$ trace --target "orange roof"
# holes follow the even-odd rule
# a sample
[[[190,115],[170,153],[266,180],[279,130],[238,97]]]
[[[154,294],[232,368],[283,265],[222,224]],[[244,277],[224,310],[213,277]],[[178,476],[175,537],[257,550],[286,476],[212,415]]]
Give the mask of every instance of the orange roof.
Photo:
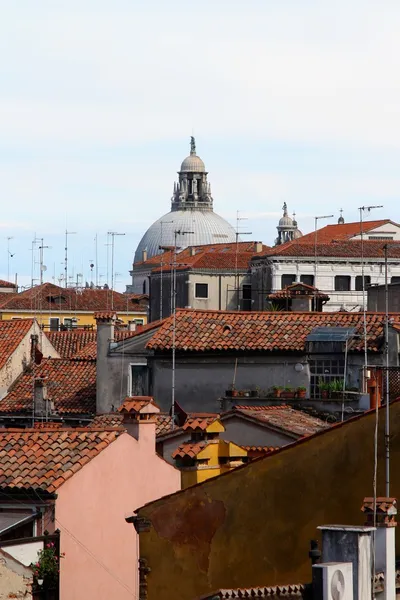
[[[123,403],[118,409],[118,413],[139,413],[146,407],[150,405],[155,408],[159,411],[159,407],[157,405],[154,401],[153,397],[149,396],[139,396],[135,397],[126,397]]]
[[[0,288],[12,288],[16,289],[17,287],[18,286],[14,283],[4,280],[0,279]]]
[[[33,326],[34,319],[21,319],[2,321],[0,319],[0,370],[4,365],[17,348]]]
[[[122,431],[115,430],[105,430],[73,429],[63,428],[58,430],[48,429],[38,430],[34,429],[16,430],[0,429],[0,488],[5,489],[9,488],[42,490],[52,493],[71,477],[93,458],[118,438]]]
[[[177,253],[176,260],[178,270],[193,269],[204,269],[208,270],[219,269],[233,269],[237,268],[242,270],[248,268],[251,258],[255,255],[257,242],[239,242],[238,244],[234,243],[224,243],[208,245],[194,246],[189,247]],[[139,265],[154,267],[152,270],[154,272],[170,270],[174,260],[174,254],[171,250],[140,263],[135,263],[135,267]],[[268,251],[269,247],[262,244],[262,252]],[[161,268],[161,258],[163,266]]]
[[[199,416],[191,417],[189,415],[181,429],[185,430],[195,430],[199,429],[202,430],[206,430],[208,426],[218,419],[219,415],[215,414],[217,415],[204,417]]]
[[[50,283],[45,283],[41,286],[37,286],[16,294],[2,295],[0,306],[2,310],[39,310],[51,312],[56,316],[56,312],[63,310],[81,312],[110,311],[112,304],[114,310],[118,312],[146,312],[146,308],[137,303],[141,296],[127,295],[108,289],[97,289],[85,288],[81,289],[71,288],[63,288]]]
[[[76,354],[81,352],[89,343],[93,342],[96,344],[97,333],[93,330],[73,329],[72,330],[62,331],[48,331],[44,333],[59,354],[61,358],[70,358]]]
[[[359,240],[335,240],[328,242],[317,241],[317,254],[318,258],[328,257],[332,258],[339,257],[353,258],[360,259],[362,253],[366,259],[371,258],[379,258],[383,260],[385,256],[385,247],[387,244],[388,250],[388,258],[400,259],[400,241],[371,240],[367,240],[363,242]],[[308,242],[300,242],[300,240],[295,240],[273,248],[273,249],[263,253],[262,258],[276,256],[305,257],[314,259],[315,255],[315,247],[314,243]],[[262,255],[256,255],[255,258]]]
[[[315,327],[354,327],[357,333],[363,334],[363,314],[359,312],[355,313],[344,312],[265,312],[215,311],[184,309],[178,309],[176,313],[176,331],[175,342],[177,350],[202,352],[227,351],[304,351],[306,337]],[[146,347],[156,351],[170,351],[172,346],[173,316],[164,320],[147,343]],[[380,313],[367,313],[368,348],[375,352],[380,349],[384,333],[384,315]],[[391,314],[394,322],[400,322],[400,313]]]
[[[383,219],[385,220],[364,221],[361,228],[360,222],[356,222],[341,224],[328,224],[317,231],[317,242],[326,243],[332,242],[334,240],[348,240],[354,237],[359,236],[361,232],[366,233],[381,226],[391,223],[398,226],[389,219]],[[299,243],[314,243],[315,239],[315,232],[311,232],[298,239]]]
[[[172,454],[172,458],[195,458],[201,450],[205,448],[208,442],[206,441],[202,441],[198,442],[188,442],[180,445]]]
[[[33,384],[34,378],[43,378],[46,384],[49,399],[54,401],[56,411],[59,415],[74,414],[94,414],[96,410],[96,363],[92,361],[60,359],[43,359],[40,365],[36,365],[31,369],[26,370],[11,386],[6,396],[0,400],[0,413],[18,413],[31,414],[33,401]]]
[[[320,299],[325,299],[329,300],[329,296],[325,293],[321,292],[313,286],[308,285],[300,282],[297,282],[292,284],[281,290],[275,292],[268,295],[268,299],[279,299],[292,298],[298,296],[304,295],[311,296],[316,296]]]
[[[288,433],[303,437],[303,436],[312,434],[329,427],[330,425],[319,419],[286,405],[269,405],[245,406],[237,405],[230,411],[222,416],[222,420],[231,414],[240,413]]]

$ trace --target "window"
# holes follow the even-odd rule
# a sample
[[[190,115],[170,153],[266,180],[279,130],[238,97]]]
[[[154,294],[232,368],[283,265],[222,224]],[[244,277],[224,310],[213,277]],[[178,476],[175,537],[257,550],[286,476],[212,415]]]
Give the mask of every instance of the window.
[[[208,297],[208,284],[204,283],[195,283],[195,298],[202,299],[207,299]]]
[[[391,279],[391,283],[400,283],[400,276],[392,276]]]
[[[344,374],[344,359],[323,359],[321,360],[309,360],[310,376],[310,390],[312,398],[320,397],[321,391],[318,384],[331,382],[335,380],[343,380]]]
[[[281,276],[281,288],[284,289],[290,285],[292,285],[296,280],[296,275],[290,274],[285,274]]]
[[[59,318],[50,318],[49,321],[49,325],[50,331],[58,331],[59,329]]]
[[[243,284],[242,289],[242,310],[246,311],[250,311],[251,310],[252,298],[252,289],[250,284]]]
[[[148,372],[147,365],[143,364],[137,365],[131,365],[130,382],[130,396],[144,396],[148,395],[148,387],[147,383],[148,379]]]
[[[144,319],[137,319],[139,318],[135,319],[132,321],[136,324],[134,325],[143,325],[144,323]]]
[[[301,275],[300,278],[300,282],[306,285],[313,286],[314,286],[314,275]]]
[[[336,276],[335,277],[335,291],[350,291],[351,287],[351,276],[338,275]]]
[[[392,240],[395,238],[392,236],[369,236],[368,239],[371,240]]]
[[[363,276],[356,276],[355,281],[355,290],[357,291],[361,291],[363,290],[363,286],[362,282]],[[364,276],[365,289],[369,286],[371,285],[371,277],[369,276]]]

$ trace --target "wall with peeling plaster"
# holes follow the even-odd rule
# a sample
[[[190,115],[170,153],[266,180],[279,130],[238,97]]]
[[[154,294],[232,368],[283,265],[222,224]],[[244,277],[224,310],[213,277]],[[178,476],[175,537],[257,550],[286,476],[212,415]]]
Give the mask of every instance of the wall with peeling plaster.
[[[138,514],[151,522],[148,531],[140,534],[140,556],[148,561],[148,600],[191,600],[214,589],[297,583],[310,581],[311,571],[308,555],[309,540],[317,536],[316,526],[329,523],[362,524],[364,519],[360,509],[364,497],[372,495],[375,413],[367,413],[300,442],[287,446],[274,454],[231,472],[139,509]],[[391,407],[391,495],[400,498],[400,402],[396,401]],[[384,413],[382,408],[379,412],[378,495],[384,495]],[[398,535],[397,557],[400,553],[400,539]]]

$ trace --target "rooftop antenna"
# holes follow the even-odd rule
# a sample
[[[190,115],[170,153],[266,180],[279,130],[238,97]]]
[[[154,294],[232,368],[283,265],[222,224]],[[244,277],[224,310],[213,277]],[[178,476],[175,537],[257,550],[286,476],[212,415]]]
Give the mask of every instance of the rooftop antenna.
[[[70,231],[69,232],[66,228],[65,233],[65,258],[64,262],[65,266],[64,268],[65,276],[65,287],[69,286],[68,285],[68,236],[71,235],[75,234],[78,232]]]
[[[359,207],[360,221],[361,256],[361,265],[362,287],[363,316],[364,342],[364,358],[363,381],[363,392],[367,393],[368,365],[368,357],[367,334],[367,325],[366,314],[367,310],[365,292],[366,291],[365,284],[365,277],[364,270],[365,272],[364,255],[363,215],[366,210],[369,213],[372,209],[383,208],[383,205],[372,205],[366,206]]]
[[[98,237],[97,232],[94,239],[95,243],[95,280],[96,288],[97,288],[99,284],[98,281]]]
[[[389,379],[389,312],[388,289],[388,246],[386,243],[384,247],[385,265],[385,365],[386,369],[385,376],[385,401],[386,405],[385,410],[385,473],[386,477],[385,494],[387,498],[390,497],[390,436],[389,438],[390,430],[390,411],[389,404],[390,400]]]
[[[318,310],[317,309],[317,245],[318,223],[319,220],[333,218],[334,216],[333,214],[331,215],[315,216],[314,219],[315,219],[314,242],[314,311]]]
[[[174,230],[174,252],[173,265],[172,308],[173,319],[172,336],[172,368],[171,411],[172,429],[174,429],[175,423],[175,378],[176,356],[176,270],[177,264],[176,260],[177,256],[177,236],[189,235],[195,233],[192,231]]]
[[[239,232],[240,225],[240,221],[247,220],[247,217],[239,217],[240,213],[237,209],[236,220],[236,230],[235,234],[236,242],[235,265],[235,276],[236,280],[235,284],[237,295],[237,310],[240,311],[240,280],[238,270],[238,261],[239,239],[239,235],[252,235],[252,232]]]
[[[35,232],[31,245],[32,260],[31,267],[31,288],[33,288],[35,279],[35,264],[37,264],[35,260],[35,253],[36,245],[40,243],[40,239],[36,237],[36,233]]]
[[[125,236],[125,233],[120,233],[112,231],[113,232],[108,232],[108,235],[110,235],[112,239],[111,248],[111,309],[113,309],[113,301],[114,283],[115,285],[114,278],[114,254],[115,240],[115,236]]]
[[[11,280],[10,279],[10,258],[14,257],[15,253],[11,253],[10,250],[10,240],[14,239],[12,238],[14,237],[11,236],[7,237],[7,281]]]
[[[93,269],[95,265],[94,264],[92,259],[90,259],[90,270],[91,276],[90,278],[91,286],[93,286]],[[97,270],[97,265],[96,267],[96,272]]]
[[[160,274],[160,308],[159,315],[160,321],[163,317],[163,255],[164,251],[162,249],[161,257],[161,261],[160,265],[161,269]],[[163,244],[163,224],[166,223],[173,223],[173,219],[169,221],[161,221],[161,239],[160,237],[161,243],[160,248],[162,248]]]

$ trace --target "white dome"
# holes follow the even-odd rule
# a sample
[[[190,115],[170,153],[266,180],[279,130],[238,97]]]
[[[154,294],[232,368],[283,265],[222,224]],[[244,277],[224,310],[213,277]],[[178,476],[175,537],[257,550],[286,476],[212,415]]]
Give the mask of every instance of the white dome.
[[[181,165],[180,172],[194,172],[201,173],[205,172],[205,165],[201,158],[195,154],[191,154],[185,158]]]
[[[293,227],[293,222],[292,218],[287,215],[280,218],[278,227]]]
[[[233,227],[221,217],[211,210],[179,210],[169,212],[152,224],[142,238],[135,253],[134,262],[138,262],[142,261],[143,251],[147,249],[147,257],[149,258],[161,253],[160,246],[174,246],[175,241],[174,230],[189,231],[194,233],[177,236],[177,246],[184,249],[188,246],[234,242],[236,241],[236,233]]]

